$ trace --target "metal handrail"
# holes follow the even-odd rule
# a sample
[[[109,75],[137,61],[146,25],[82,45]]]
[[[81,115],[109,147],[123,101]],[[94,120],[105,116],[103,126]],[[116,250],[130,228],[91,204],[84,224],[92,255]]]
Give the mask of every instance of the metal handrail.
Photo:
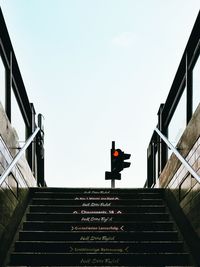
[[[4,171],[0,177],[0,187],[1,185],[4,181],[6,178],[10,173],[13,168],[17,163],[28,147],[36,136],[40,129],[38,126],[33,133],[27,140],[16,156],[15,156],[13,160],[9,165]]]
[[[200,177],[187,161],[185,159],[178,151],[170,142],[161,132],[158,128],[153,129],[157,132],[157,133],[167,145],[177,157],[182,163],[185,167],[198,182],[200,183]]]

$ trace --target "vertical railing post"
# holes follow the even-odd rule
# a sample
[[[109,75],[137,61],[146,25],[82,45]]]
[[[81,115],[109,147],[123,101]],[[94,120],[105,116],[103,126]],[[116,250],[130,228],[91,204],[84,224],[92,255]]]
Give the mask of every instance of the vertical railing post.
[[[192,72],[189,68],[188,63],[188,55],[186,52],[185,58],[186,64],[185,62],[186,72],[186,93],[187,100],[186,102],[187,104],[186,109],[187,111],[186,118],[188,124],[192,116],[193,110],[193,85]]]
[[[10,122],[11,122],[11,96],[12,80],[12,51],[10,51],[10,56],[9,65],[7,69],[6,67],[5,85],[6,83],[5,88],[6,86],[5,95],[5,108],[6,114]]]
[[[38,116],[38,125],[40,129],[40,131],[37,136],[36,142],[36,146],[37,162],[37,182],[38,186],[45,186],[45,181],[44,164],[44,132],[43,117],[40,113]]]

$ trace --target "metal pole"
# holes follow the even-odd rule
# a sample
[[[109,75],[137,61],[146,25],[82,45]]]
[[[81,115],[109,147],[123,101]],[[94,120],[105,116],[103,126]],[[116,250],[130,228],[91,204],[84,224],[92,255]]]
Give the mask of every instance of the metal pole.
[[[111,188],[115,188],[115,180],[111,180]]]
[[[114,149],[115,151],[115,141],[112,141],[111,155],[111,173],[112,171],[112,153]],[[115,181],[113,178],[111,181],[111,188],[115,188]]]

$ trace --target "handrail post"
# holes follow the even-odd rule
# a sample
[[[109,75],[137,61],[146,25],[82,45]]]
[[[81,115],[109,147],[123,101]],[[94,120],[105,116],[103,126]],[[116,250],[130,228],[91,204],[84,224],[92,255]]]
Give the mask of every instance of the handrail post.
[[[37,161],[37,185],[42,187],[45,186],[46,186],[45,181],[44,159],[45,154],[44,151],[44,118],[42,114],[39,114],[38,117],[38,125],[40,129],[40,131],[38,135],[37,136],[36,143]]]

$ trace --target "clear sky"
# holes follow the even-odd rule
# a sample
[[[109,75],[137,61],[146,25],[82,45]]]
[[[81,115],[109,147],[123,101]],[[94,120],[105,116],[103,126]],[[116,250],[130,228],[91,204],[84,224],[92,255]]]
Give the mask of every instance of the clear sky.
[[[45,118],[45,163],[46,181],[49,186],[76,187],[110,187],[110,181],[105,181],[105,170],[110,171],[110,150],[112,141],[116,141],[116,147],[132,154],[131,161],[132,166],[122,172],[122,180],[116,183],[116,187],[143,187],[146,179],[146,155],[147,147],[157,121],[157,112],[161,103],[166,99],[192,28],[199,10],[200,4],[199,0],[70,0],[0,0],[1,6],[29,98],[34,104],[37,113],[42,113]]]

